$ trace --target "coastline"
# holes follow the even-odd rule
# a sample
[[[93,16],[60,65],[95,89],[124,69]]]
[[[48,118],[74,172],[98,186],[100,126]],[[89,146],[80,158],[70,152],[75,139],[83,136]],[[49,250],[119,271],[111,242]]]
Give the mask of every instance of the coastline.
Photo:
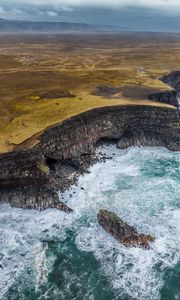
[[[177,101],[179,90],[179,72],[173,72],[161,79],[174,88],[174,90],[151,95],[148,97],[154,101],[163,102],[171,105],[175,105],[176,109],[170,108],[144,105],[140,106],[112,106],[94,109],[71,118],[60,124],[54,125],[44,131],[39,138],[39,143],[35,145],[32,149],[21,149],[5,154],[0,155],[0,180],[1,202],[9,202],[12,206],[31,209],[43,210],[47,208],[56,208],[68,212],[72,211],[66,205],[59,201],[58,190],[63,191],[75,182],[77,177],[88,170],[86,169],[97,160],[95,153],[96,146],[100,142],[112,141],[116,142],[118,148],[123,149],[133,146],[165,147],[173,151],[180,151],[180,122],[178,114],[178,101]]]
[[[171,295],[178,295],[178,280],[174,286],[178,270],[179,254],[179,198],[180,192],[178,188],[180,152],[172,152],[162,148],[143,148],[133,147],[126,150],[119,150],[113,145],[97,149],[110,157],[114,154],[113,159],[90,166],[89,173],[79,177],[78,182],[63,193],[65,203],[73,209],[73,213],[68,215],[58,210],[49,209],[40,213],[34,210],[25,210],[13,208],[6,204],[1,205],[0,216],[2,233],[1,246],[1,251],[4,255],[0,263],[3,267],[0,271],[2,275],[1,288],[1,297],[6,299],[10,293],[20,298],[28,297],[30,291],[33,299],[37,299],[40,292],[42,297],[50,291],[49,297],[53,298],[55,291],[60,299],[63,293],[68,298],[78,297],[72,284],[68,295],[66,290],[67,282],[78,285],[78,291],[83,296],[86,291],[95,296],[95,291],[103,290],[102,299],[107,295],[117,292],[119,297],[134,295],[134,291],[138,293],[136,298],[142,300],[146,298],[160,299],[161,293],[171,299]],[[135,227],[138,231],[154,235],[156,240],[151,249],[147,250],[132,247],[128,248],[114,239],[100,228],[97,221],[97,213],[102,208],[112,211],[119,215],[129,224]],[[90,286],[83,283],[88,281],[90,270],[93,277],[97,279],[98,285],[94,288],[94,280]],[[40,274],[48,274],[44,278]],[[164,279],[164,273],[169,275]],[[57,279],[61,278],[57,286]],[[102,289],[106,285],[107,291]],[[103,275],[104,280],[100,281]],[[107,296],[106,298],[115,299]]]

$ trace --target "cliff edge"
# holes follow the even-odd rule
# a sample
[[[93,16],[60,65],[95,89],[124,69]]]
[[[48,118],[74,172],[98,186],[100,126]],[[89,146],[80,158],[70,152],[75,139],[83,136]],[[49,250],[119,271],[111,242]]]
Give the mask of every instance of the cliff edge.
[[[16,150],[6,153],[0,155],[0,202],[9,202],[12,206],[26,208],[30,208],[42,210],[46,208],[53,207],[69,212],[71,211],[66,205],[59,201],[58,190],[63,191],[75,181],[78,175],[85,171],[95,160],[95,149],[99,141],[110,140],[116,141],[118,148],[126,148],[130,146],[149,146],[166,147],[170,150],[175,151],[180,151],[180,124],[178,102],[178,97],[180,82],[180,72],[174,72],[162,79],[173,87],[173,90],[156,94],[150,95],[151,100],[167,104],[170,106],[147,105],[119,105],[102,107],[93,109],[72,117],[58,124],[48,127],[38,138],[38,143],[30,148],[26,148],[21,145]]]

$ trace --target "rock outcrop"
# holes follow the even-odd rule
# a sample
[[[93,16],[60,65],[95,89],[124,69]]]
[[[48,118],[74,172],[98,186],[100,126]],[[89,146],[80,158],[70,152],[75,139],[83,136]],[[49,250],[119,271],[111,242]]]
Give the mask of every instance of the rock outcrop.
[[[59,202],[57,192],[59,190],[63,191],[72,184],[81,173],[86,171],[90,164],[96,161],[95,154],[96,145],[99,141],[108,140],[116,141],[118,148],[126,148],[132,146],[162,146],[174,151],[180,151],[180,120],[176,109],[165,107],[138,105],[130,106],[116,106],[94,109],[71,118],[61,123],[46,129],[39,139],[39,143],[31,149],[19,150],[0,155],[0,201],[8,202],[13,206],[42,209],[58,205]],[[176,92],[172,91],[170,98],[172,103],[177,104]]]
[[[113,236],[114,238],[128,247],[130,246],[137,247],[137,246],[145,248],[150,248],[150,243],[154,241],[155,239],[153,236],[140,233],[138,233],[134,227],[130,226],[126,223],[114,213],[110,212],[106,210],[100,210],[97,217],[99,223],[103,228],[106,232]]]
[[[164,76],[160,78],[161,80],[162,81],[173,88],[173,90],[165,91],[167,92],[156,93],[149,96],[149,99],[151,99],[158,102],[166,103],[179,107],[179,104],[178,99],[180,95],[180,71],[174,71],[169,74]]]
[[[176,92],[175,90],[171,90],[169,91],[163,92],[152,94],[149,96],[149,100],[150,99],[157,102],[166,103],[177,107],[178,106],[178,102],[176,96]]]
[[[176,90],[177,96],[180,92],[180,71],[174,71],[170,73],[171,74],[166,75],[161,78],[162,81],[170,86],[174,89]]]

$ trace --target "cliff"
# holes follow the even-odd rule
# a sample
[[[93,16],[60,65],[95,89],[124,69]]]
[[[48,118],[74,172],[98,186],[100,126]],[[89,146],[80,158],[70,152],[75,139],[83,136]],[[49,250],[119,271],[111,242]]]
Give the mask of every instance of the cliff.
[[[89,165],[95,161],[94,155],[97,143],[104,140],[111,140],[116,141],[119,148],[126,148],[130,146],[162,146],[174,151],[180,151],[180,122],[178,114],[178,109],[165,107],[149,106],[144,105],[140,106],[114,106],[94,109],[71,118],[61,123],[46,129],[39,139],[39,143],[30,149],[24,150],[18,150],[0,155],[0,183],[1,201],[8,202],[13,206],[27,208],[44,209],[50,207],[55,207],[67,211],[71,211],[67,206],[59,202],[57,191],[62,191],[75,181],[76,178],[80,173],[85,171]],[[172,90],[165,93],[150,96],[155,100],[172,104],[178,106],[176,91]],[[171,74],[170,77],[176,76]]]

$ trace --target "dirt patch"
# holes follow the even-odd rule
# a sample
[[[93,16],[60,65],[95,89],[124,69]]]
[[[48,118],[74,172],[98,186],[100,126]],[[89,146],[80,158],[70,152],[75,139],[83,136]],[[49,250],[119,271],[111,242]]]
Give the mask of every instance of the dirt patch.
[[[156,93],[157,91],[157,89],[150,88],[145,86],[129,85],[127,85],[123,87],[122,86],[121,91],[123,96],[129,98],[136,98],[138,97],[140,99],[148,99],[150,94],[152,93]]]
[[[140,86],[134,85],[128,85],[121,87],[116,87],[101,85],[103,86],[99,86],[93,91],[92,95],[101,96],[109,99],[116,98],[127,97],[125,98],[144,99],[148,99],[149,94],[153,92],[157,92],[157,89],[152,90],[154,89],[148,87],[139,85]]]
[[[109,99],[116,95],[117,93],[121,92],[121,89],[120,88],[116,88],[116,87],[101,85],[103,86],[99,86],[93,91],[92,95],[101,96],[106,97],[104,98],[109,98]]]
[[[68,90],[58,89],[54,89],[56,90],[51,90],[40,92],[36,95],[38,96],[42,99],[48,99],[65,98],[75,98],[75,95],[69,91]]]

